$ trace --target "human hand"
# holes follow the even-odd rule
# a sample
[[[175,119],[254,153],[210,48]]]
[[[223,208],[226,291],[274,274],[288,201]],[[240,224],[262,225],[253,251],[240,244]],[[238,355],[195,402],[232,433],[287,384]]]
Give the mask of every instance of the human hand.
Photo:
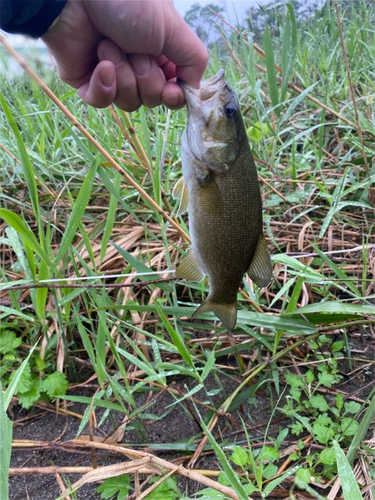
[[[174,80],[178,77],[194,86],[198,87],[208,61],[207,50],[199,39],[178,14],[171,0],[69,0],[55,22],[42,37],[56,60],[59,75],[62,80],[78,90],[80,97],[87,103],[96,107],[105,107],[113,103],[120,108],[127,111],[134,111],[143,104],[151,108],[162,103],[171,109],[178,109],[184,105],[184,96],[181,88]]]

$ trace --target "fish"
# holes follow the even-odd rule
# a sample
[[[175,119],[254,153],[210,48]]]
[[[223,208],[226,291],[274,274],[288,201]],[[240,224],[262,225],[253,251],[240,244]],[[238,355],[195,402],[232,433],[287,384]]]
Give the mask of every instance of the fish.
[[[200,313],[212,311],[230,332],[234,329],[237,319],[237,294],[245,272],[260,287],[268,286],[272,278],[272,266],[262,228],[262,204],[257,172],[245,129],[237,96],[225,78],[225,73],[222,68],[214,76],[202,81],[199,90],[184,81],[178,80],[184,92],[188,112],[187,125],[183,133],[181,142],[182,176],[175,185],[172,194],[173,198],[180,200],[177,217],[188,211],[191,248],[176,265],[176,277],[192,281],[200,281],[207,275],[210,286],[208,297],[193,314],[196,318]]]

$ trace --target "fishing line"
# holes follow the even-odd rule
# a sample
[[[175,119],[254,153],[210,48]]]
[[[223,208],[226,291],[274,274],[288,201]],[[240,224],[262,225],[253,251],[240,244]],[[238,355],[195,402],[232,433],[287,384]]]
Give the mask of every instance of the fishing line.
[[[55,283],[66,281],[81,281],[95,279],[106,279],[126,277],[131,277],[155,275],[160,275],[166,273],[175,273],[175,270],[165,270],[161,271],[154,271],[135,273],[119,274],[101,275],[97,275],[81,277],[70,277],[64,278],[43,280],[30,282],[30,284]]]
[[[16,282],[18,284],[12,284],[12,282],[0,284],[0,289],[5,291],[10,290],[32,289],[39,288],[102,288],[103,286],[106,288],[118,288],[136,286],[146,286],[151,284],[177,280],[178,278],[174,276],[173,277],[161,278],[133,283],[114,283],[105,285],[101,284],[87,283],[89,284],[69,284],[67,283],[57,284],[61,282],[93,280],[98,279],[106,279],[127,277],[131,277],[135,278],[141,276],[160,275],[166,273],[174,274],[176,270],[166,270],[162,271],[153,271],[137,273],[103,275],[79,277],[73,277],[45,280],[24,282],[23,280]]]

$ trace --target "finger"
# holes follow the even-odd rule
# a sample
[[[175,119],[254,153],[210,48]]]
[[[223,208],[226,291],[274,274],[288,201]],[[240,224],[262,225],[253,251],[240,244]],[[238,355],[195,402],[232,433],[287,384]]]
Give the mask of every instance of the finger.
[[[156,61],[159,66],[162,66],[168,62],[170,61],[168,59],[163,53],[155,58]]]
[[[127,57],[119,48],[115,43],[107,39],[102,41],[99,45],[98,50],[98,56],[100,60],[104,60],[111,61],[115,67],[116,75],[116,94],[113,103],[121,109],[129,112],[134,111],[140,107],[142,103],[138,93],[137,82],[134,72]]]
[[[176,68],[175,64],[170,61],[166,58],[165,57],[166,61],[162,64],[160,64],[159,59],[161,58],[157,58],[157,62],[159,66],[162,70],[164,74],[167,81],[171,80],[171,79],[176,77]],[[166,56],[162,56],[160,57],[164,57]]]
[[[184,106],[185,100],[183,92],[181,86],[174,81],[169,81],[165,86],[162,93],[162,103],[167,107],[172,110],[180,109]]]
[[[168,34],[163,49],[163,54],[176,65],[176,75],[184,81],[198,88],[208,62],[208,54],[207,50],[196,34],[190,28],[178,14],[170,10],[171,17],[168,25]]]
[[[166,83],[166,80],[163,72],[158,65],[154,57],[142,54],[130,55],[129,60],[135,75],[137,81],[138,93],[143,104],[151,108],[162,103],[161,96]]]
[[[109,106],[114,100],[116,93],[116,74],[114,65],[109,61],[103,61],[98,63],[91,76],[90,80],[79,87],[77,91],[81,98],[88,104],[100,108]]]

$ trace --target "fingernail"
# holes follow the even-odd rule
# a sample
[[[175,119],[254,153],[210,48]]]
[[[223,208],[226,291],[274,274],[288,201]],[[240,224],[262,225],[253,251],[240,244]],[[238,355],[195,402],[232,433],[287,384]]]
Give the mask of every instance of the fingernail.
[[[135,73],[139,76],[143,76],[142,77],[146,76],[150,73],[151,67],[151,60],[149,56],[145,55],[134,55],[131,59],[131,64]]]
[[[113,69],[108,70],[108,68],[107,68],[100,70],[100,79],[102,84],[106,87],[110,87],[112,85],[115,76],[114,71],[111,70]]]

